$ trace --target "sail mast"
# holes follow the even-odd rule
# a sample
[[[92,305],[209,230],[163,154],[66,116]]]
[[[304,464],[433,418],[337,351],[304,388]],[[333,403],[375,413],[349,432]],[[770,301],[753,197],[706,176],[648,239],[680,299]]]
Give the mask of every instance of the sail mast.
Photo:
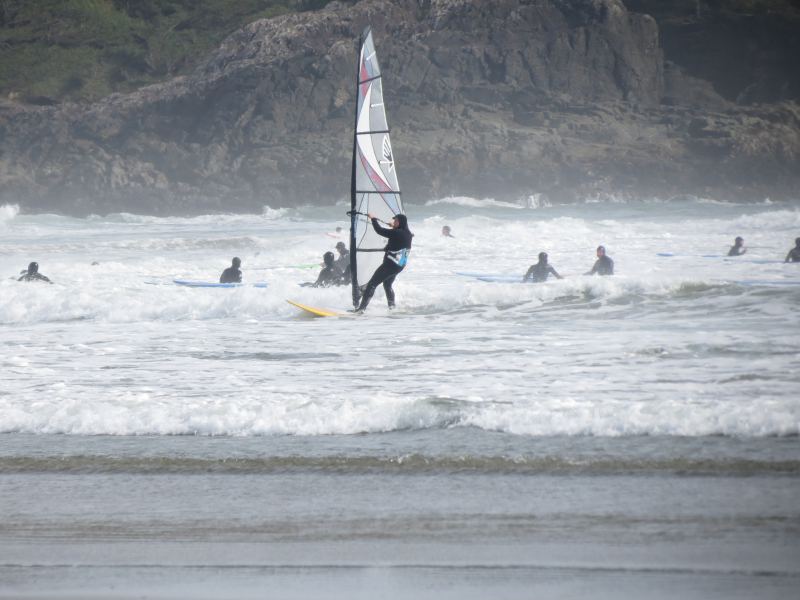
[[[368,25],[360,36],[358,48],[355,83],[355,96],[356,100],[354,110],[353,144],[351,178],[351,201],[350,216],[351,220],[350,233],[350,261],[351,285],[353,306],[357,307],[360,301],[360,292],[357,273],[357,247],[356,232],[358,215],[357,214],[356,183],[356,165],[358,149],[359,87],[363,48],[364,43],[371,30]]]

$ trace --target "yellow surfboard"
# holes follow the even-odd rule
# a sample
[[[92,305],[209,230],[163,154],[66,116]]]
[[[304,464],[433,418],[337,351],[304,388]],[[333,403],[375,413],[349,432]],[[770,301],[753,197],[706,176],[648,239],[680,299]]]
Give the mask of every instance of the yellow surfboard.
[[[337,317],[350,316],[346,313],[340,313],[336,312],[326,309],[313,307],[298,303],[287,299],[286,301],[290,304],[312,315],[319,317]]]

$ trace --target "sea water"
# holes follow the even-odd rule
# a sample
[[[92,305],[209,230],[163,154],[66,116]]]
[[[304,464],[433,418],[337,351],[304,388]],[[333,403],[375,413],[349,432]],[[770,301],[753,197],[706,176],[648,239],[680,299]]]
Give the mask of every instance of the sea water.
[[[380,288],[364,316],[313,320],[285,300],[343,311],[351,307],[350,288],[315,289],[297,285],[315,280],[322,254],[347,238],[346,206],[267,209],[261,214],[163,218],[122,214],[84,218],[20,214],[16,206],[0,206],[0,595],[202,597],[528,597],[532,594],[563,597],[785,597],[800,583],[800,265],[781,262],[800,234],[800,208],[790,203],[731,204],[704,200],[617,202],[607,200],[562,206],[449,197],[406,208],[415,237],[409,265],[396,280],[397,308],[390,311]],[[563,279],[534,284],[484,282],[458,272],[521,276],[543,250]],[[266,282],[267,288],[204,289],[175,286],[172,279],[216,281],[233,256],[241,257],[245,283]],[[586,277],[601,243],[616,263],[614,277]],[[37,261],[53,285],[15,281],[30,261]],[[725,258],[735,236],[745,238],[746,256]],[[439,235],[446,223],[455,237]]]

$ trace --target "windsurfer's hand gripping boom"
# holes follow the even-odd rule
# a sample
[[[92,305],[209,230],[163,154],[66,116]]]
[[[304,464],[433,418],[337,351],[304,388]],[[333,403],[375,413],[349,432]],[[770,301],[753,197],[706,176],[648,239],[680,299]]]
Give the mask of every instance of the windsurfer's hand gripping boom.
[[[354,215],[359,215],[367,217],[369,220],[376,219],[381,223],[389,226],[393,225],[389,222],[385,221],[376,218],[372,213],[365,213],[357,211],[347,211],[348,216]]]

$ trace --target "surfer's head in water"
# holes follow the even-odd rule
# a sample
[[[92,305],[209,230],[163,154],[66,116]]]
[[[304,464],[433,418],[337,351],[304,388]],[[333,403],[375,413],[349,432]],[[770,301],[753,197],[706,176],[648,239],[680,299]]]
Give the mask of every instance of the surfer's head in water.
[[[740,246],[743,244],[744,240],[742,237],[737,236],[735,239],[735,244],[736,246]]]
[[[548,256],[546,252],[540,252],[538,255],[538,259],[539,263],[543,264],[547,264],[548,260]]]
[[[604,256],[605,256],[606,252],[605,247],[601,245],[597,247],[596,254],[597,257],[600,258]]]
[[[238,257],[234,257],[232,260],[232,267],[237,268],[237,269],[240,267],[241,263],[241,259]]]
[[[441,235],[445,237],[454,237],[452,235],[450,226],[446,225],[444,225],[441,231]]]
[[[18,281],[43,281],[51,283],[50,279],[38,272],[39,266],[37,262],[31,262],[28,266],[27,270],[22,272],[22,276],[18,278]]]
[[[324,253],[323,258],[324,265],[327,267],[333,267],[335,257],[334,256],[333,252],[328,251]]]

